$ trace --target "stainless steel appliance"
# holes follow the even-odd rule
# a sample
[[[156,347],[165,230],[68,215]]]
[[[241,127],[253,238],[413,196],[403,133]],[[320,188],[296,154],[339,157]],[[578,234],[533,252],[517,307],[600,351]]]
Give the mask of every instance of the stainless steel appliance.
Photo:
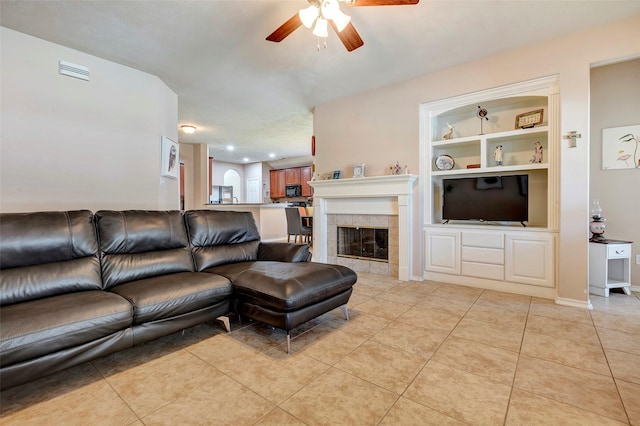
[[[286,185],[285,188],[285,196],[289,198],[290,197],[298,197],[302,196],[301,185]]]
[[[212,190],[211,201],[210,199],[211,204],[215,204],[232,203],[233,201],[233,186],[226,186],[212,185]]]

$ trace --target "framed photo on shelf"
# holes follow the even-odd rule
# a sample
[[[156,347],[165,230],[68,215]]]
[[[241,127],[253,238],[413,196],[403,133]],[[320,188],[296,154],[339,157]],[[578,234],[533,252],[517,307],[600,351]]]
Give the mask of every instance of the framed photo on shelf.
[[[176,142],[167,137],[163,136],[161,143],[161,176],[176,179],[178,178],[179,166],[179,155],[178,151],[179,147]]]
[[[340,179],[341,171],[339,170],[335,170],[333,173],[332,179]]]
[[[353,166],[353,177],[356,178],[365,177],[365,168],[364,164],[360,165],[357,165]]]
[[[542,124],[543,120],[543,115],[544,109],[540,109],[516,115],[515,120],[515,129],[522,129],[531,128],[537,125]]]

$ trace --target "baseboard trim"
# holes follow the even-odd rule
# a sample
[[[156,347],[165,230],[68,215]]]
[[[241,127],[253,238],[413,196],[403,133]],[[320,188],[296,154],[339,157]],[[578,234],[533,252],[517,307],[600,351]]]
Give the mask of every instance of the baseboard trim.
[[[586,301],[579,301],[579,300],[556,297],[555,299],[555,303],[559,305],[579,308],[584,309],[593,309],[593,305],[591,304],[590,300]]]

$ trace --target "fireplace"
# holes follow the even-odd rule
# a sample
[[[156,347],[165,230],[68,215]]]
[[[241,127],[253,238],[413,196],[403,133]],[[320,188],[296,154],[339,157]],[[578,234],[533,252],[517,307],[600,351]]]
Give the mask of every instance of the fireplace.
[[[325,263],[338,263],[351,267],[358,272],[366,272],[394,277],[407,282],[412,276],[413,244],[413,193],[417,175],[388,175],[369,177],[311,181],[310,185],[314,188],[314,260]],[[373,259],[337,257],[338,226],[383,229],[388,227],[388,261],[384,262]]]
[[[384,229],[365,227],[356,227],[338,226],[337,231],[337,256],[389,263],[389,244],[388,229]]]

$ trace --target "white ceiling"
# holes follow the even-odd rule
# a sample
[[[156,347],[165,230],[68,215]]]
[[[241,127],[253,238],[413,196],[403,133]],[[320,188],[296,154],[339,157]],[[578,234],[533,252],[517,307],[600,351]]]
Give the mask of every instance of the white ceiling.
[[[618,20],[640,13],[640,1],[581,0],[422,0],[415,6],[342,7],[364,40],[364,46],[350,53],[346,51],[335,34],[329,34],[327,49],[316,50],[317,38],[302,26],[281,43],[267,42],[265,37],[307,4],[307,0],[201,0],[197,1],[157,0],[18,0],[0,0],[0,25],[159,76],[178,95],[179,124],[194,124],[199,130],[193,135],[180,134],[180,142],[206,143],[216,160],[238,162],[270,161],[269,154],[284,158],[310,156],[313,106],[335,99],[512,49],[529,45]],[[237,147],[233,152],[226,151],[227,144]]]

